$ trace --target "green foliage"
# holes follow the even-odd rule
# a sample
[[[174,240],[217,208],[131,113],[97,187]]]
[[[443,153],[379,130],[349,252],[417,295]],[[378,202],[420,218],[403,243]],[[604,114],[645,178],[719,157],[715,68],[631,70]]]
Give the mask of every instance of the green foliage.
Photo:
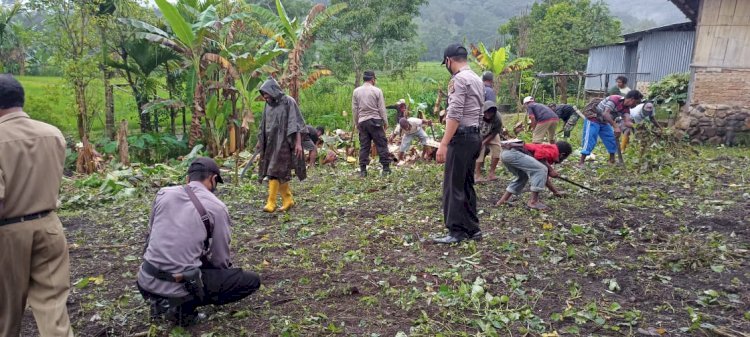
[[[132,160],[149,164],[164,162],[168,159],[177,157],[185,154],[188,149],[187,144],[185,139],[179,140],[174,136],[169,134],[153,133],[146,133],[128,137],[129,150],[129,154]]]
[[[355,83],[359,83],[359,78],[366,69],[383,69],[385,59],[379,56],[390,43],[412,41],[416,34],[416,26],[413,22],[413,18],[419,13],[419,8],[427,0],[387,0],[379,1],[357,0],[350,1],[338,0],[332,0],[331,5],[346,3],[349,7],[327,26],[323,29],[323,36],[330,41],[321,47],[323,63],[329,65],[339,79],[345,78],[353,72],[355,76]]]
[[[680,106],[682,106],[687,102],[690,77],[690,73],[675,73],[664,77],[663,79],[658,82],[651,84],[648,89],[649,91],[649,99],[658,104],[665,104],[676,103]]]
[[[533,4],[530,16],[530,25],[528,55],[535,60],[537,69],[544,71],[573,71],[585,69],[588,56],[575,50],[588,48],[592,46],[617,42],[621,40],[620,33],[620,22],[612,16],[606,4],[599,2],[593,3],[588,0],[558,0]]]

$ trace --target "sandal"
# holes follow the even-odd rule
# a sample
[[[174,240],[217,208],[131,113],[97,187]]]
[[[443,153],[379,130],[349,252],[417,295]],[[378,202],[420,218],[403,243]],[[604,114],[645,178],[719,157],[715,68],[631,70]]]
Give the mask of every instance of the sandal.
[[[534,209],[542,211],[547,211],[551,210],[551,208],[541,202],[538,202],[534,205],[527,204],[527,207],[531,208],[529,209]]]

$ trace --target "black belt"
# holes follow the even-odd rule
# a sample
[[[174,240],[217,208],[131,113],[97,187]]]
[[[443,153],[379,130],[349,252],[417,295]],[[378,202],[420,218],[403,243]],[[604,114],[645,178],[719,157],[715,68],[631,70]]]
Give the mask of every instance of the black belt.
[[[161,270],[156,267],[147,261],[144,261],[142,265],[144,271],[151,276],[160,280],[179,283],[183,282],[182,274],[174,274]],[[174,276],[177,275],[178,277]]]
[[[465,126],[461,127],[458,127],[455,134],[458,135],[466,134],[470,134],[479,133],[480,131],[478,127],[476,126]]]
[[[45,217],[51,213],[52,211],[48,210],[44,211],[27,215],[11,218],[4,219],[0,220],[0,226],[8,225],[26,221],[29,221],[39,219]]]

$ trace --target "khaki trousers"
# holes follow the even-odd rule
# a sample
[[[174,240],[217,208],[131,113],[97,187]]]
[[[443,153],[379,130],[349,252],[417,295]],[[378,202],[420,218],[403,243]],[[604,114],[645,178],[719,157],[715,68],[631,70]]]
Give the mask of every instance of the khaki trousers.
[[[533,131],[532,136],[532,143],[542,143],[546,135],[547,139],[547,142],[551,143],[555,143],[555,135],[558,121],[554,121],[541,123],[542,124],[537,124]]]
[[[73,337],[73,332],[70,326],[66,303],[70,287],[70,278],[68,249],[61,222],[54,212],[44,218],[7,225],[0,227],[0,337],[12,337],[20,335],[21,323],[27,302],[31,308],[37,324],[40,336]]]

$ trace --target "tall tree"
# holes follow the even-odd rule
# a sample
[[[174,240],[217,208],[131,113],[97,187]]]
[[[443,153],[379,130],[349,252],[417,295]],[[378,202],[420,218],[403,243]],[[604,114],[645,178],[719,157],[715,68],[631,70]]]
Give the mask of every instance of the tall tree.
[[[419,15],[420,6],[426,3],[426,0],[331,0],[331,5],[346,3],[349,8],[341,14],[324,29],[326,38],[331,42],[323,46],[325,64],[330,66],[336,75],[341,77],[353,71],[355,76],[354,86],[359,86],[363,71],[369,68],[382,68],[384,61],[379,50],[385,47],[390,43],[412,41],[416,36],[416,25],[413,19]]]
[[[0,71],[4,71],[3,67],[7,60],[6,49],[9,44],[9,40],[14,40],[7,37],[14,35],[13,25],[11,22],[14,18],[22,12],[22,3],[17,2],[8,7],[2,6],[0,8]]]
[[[519,43],[519,37],[512,34],[519,34],[523,30],[511,25],[528,24],[530,28],[529,33],[529,43],[526,55],[534,59],[536,69],[547,72],[567,72],[585,69],[588,56],[576,50],[586,49],[592,46],[613,43],[621,41],[620,32],[620,22],[609,11],[607,5],[600,1],[593,3],[589,0],[552,0],[541,3],[535,3],[532,8],[527,18],[512,20],[500,30],[511,34],[511,43]],[[567,100],[567,77],[556,77],[556,83],[563,102]]]
[[[55,65],[62,69],[63,77],[73,86],[75,97],[78,135],[83,145],[77,160],[77,171],[84,173],[90,173],[96,170],[93,147],[89,141],[89,134],[93,111],[90,106],[91,100],[88,90],[90,82],[98,76],[97,47],[101,44],[96,38],[98,34],[94,31],[94,16],[98,9],[97,1],[83,2],[71,0],[35,0],[28,3],[29,7],[47,15],[47,19],[44,26],[46,43],[52,46],[55,55],[54,59]]]
[[[341,3],[327,7],[322,4],[317,4],[312,7],[301,23],[297,17],[290,17],[281,1],[276,0],[276,6],[277,16],[267,9],[258,5],[252,7],[254,12],[267,22],[261,30],[262,33],[279,42],[279,47],[291,49],[283,67],[283,72],[280,79],[280,85],[289,90],[289,95],[295,99],[299,100],[299,91],[303,85],[311,85],[322,76],[330,75],[330,70],[324,69],[318,69],[306,75],[307,81],[303,82],[303,58],[305,53],[311,46],[319,29],[326,24],[337,14],[347,7],[346,3]]]

